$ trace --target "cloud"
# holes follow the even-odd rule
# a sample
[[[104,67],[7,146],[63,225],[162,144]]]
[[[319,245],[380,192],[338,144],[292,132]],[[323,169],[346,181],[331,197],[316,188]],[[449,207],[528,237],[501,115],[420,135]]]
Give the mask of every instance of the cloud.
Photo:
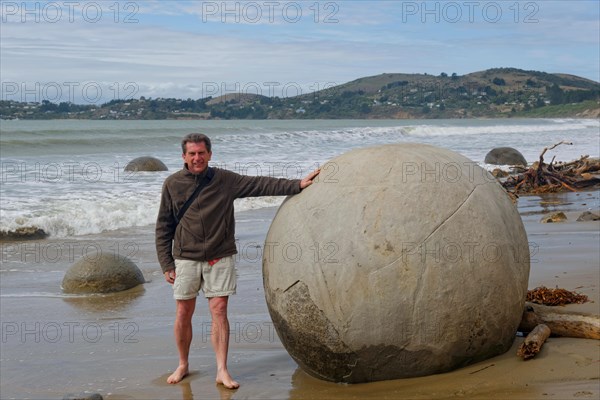
[[[198,87],[216,83],[219,87],[233,87],[237,84],[242,86],[252,82],[258,82],[268,90],[267,82],[280,82],[279,86],[294,82],[315,83],[320,79],[331,80],[331,76],[320,78],[319,72],[306,67],[329,57],[332,64],[339,51],[329,51],[328,45],[300,42],[275,45],[266,40],[182,32],[150,26],[98,25],[91,27],[80,22],[69,26],[68,30],[58,24],[46,26],[41,41],[38,27],[27,24],[20,24],[10,27],[11,35],[2,38],[2,60],[3,82],[81,82],[93,81],[102,82],[136,82],[140,87],[152,89],[146,96],[167,95],[175,97],[187,97],[186,86],[191,85]]]
[[[260,21],[249,23],[256,15],[229,16],[223,22],[218,10],[207,8],[207,4],[222,7],[222,2],[145,1],[141,2],[119,2],[118,14],[112,2],[96,3],[102,7],[102,17],[94,23],[91,7],[88,15],[82,12],[86,3],[82,2],[72,18],[65,11],[59,21],[49,23],[41,13],[40,22],[22,21],[23,16],[3,4],[0,43],[0,65],[3,83],[17,83],[19,87],[53,82],[65,87],[67,82],[77,82],[80,90],[86,83],[95,82],[107,88],[103,100],[122,95],[128,82],[136,85],[136,96],[197,98],[214,93],[216,86],[221,91],[260,87],[265,95],[285,95],[285,88],[301,87],[303,91],[311,91],[332,83],[340,84],[360,77],[387,72],[424,73],[456,72],[462,74],[488,68],[504,66],[575,74],[598,80],[600,62],[597,2],[519,2],[497,2],[503,14],[481,14],[487,1],[470,10],[464,5],[472,2],[296,2],[301,8],[303,17],[294,23],[289,22],[290,15],[281,14],[287,2],[275,2],[273,22],[264,12]],[[457,14],[443,8],[451,3],[463,8],[460,21],[454,21]],[[230,10],[241,9],[249,2],[228,2]],[[268,2],[253,2],[264,8]],[[14,96],[24,95],[20,89]]]

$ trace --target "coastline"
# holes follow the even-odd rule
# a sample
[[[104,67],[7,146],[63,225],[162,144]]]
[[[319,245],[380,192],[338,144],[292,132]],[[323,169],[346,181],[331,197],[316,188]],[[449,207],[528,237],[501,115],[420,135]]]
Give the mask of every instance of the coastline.
[[[570,113],[560,113],[548,115],[532,115],[525,113],[521,113],[517,115],[487,115],[453,116],[425,117],[420,115],[398,114],[400,115],[372,116],[359,118],[343,117],[337,118],[329,116],[318,118],[255,118],[251,119],[231,118],[221,118],[217,117],[205,118],[180,117],[150,118],[143,119],[135,118],[110,119],[102,118],[49,118],[45,119],[29,118],[0,118],[0,121],[110,121],[246,121],[250,120],[257,121],[276,121],[280,120],[289,121],[318,121],[337,120],[360,121],[384,121],[388,120],[393,121],[401,120],[418,121],[461,120],[489,120],[498,119],[502,120],[537,119],[542,120],[565,119],[581,120],[600,119],[600,108],[595,109],[587,109],[582,112]]]
[[[586,339],[550,338],[534,360],[524,361],[516,356],[516,350],[523,338],[517,337],[511,349],[500,356],[447,373],[416,378],[351,385],[343,385],[320,381],[302,372],[285,351],[275,333],[266,307],[262,285],[261,247],[276,208],[264,208],[236,213],[238,248],[238,294],[230,300],[231,337],[229,366],[233,375],[242,385],[238,391],[229,391],[214,384],[214,358],[208,333],[210,322],[206,301],[199,300],[194,322],[195,336],[191,351],[191,375],[178,385],[166,385],[166,378],[175,366],[177,358],[172,332],[174,306],[169,285],[164,282],[156,260],[152,227],[142,227],[80,237],[68,241],[55,239],[22,242],[20,250],[28,249],[30,258],[23,260],[13,251],[3,252],[2,293],[1,309],[3,326],[1,376],[2,382],[1,398],[62,398],[66,393],[96,392],[108,399],[155,399],[229,398],[294,399],[317,398],[335,399],[458,398],[526,399],[549,398],[598,398],[600,394],[600,341]],[[600,208],[600,191],[585,192],[520,197],[518,205],[532,248],[529,288],[556,286],[588,295],[591,301],[580,305],[569,305],[564,308],[600,315],[600,273],[598,269],[600,222],[575,222],[582,211],[598,212]],[[60,293],[60,282],[71,261],[90,246],[131,255],[148,282],[142,287],[116,295],[88,297],[65,296]],[[565,223],[543,224],[539,222],[543,214],[564,211],[569,219]],[[52,249],[63,249],[60,259],[49,254]]]

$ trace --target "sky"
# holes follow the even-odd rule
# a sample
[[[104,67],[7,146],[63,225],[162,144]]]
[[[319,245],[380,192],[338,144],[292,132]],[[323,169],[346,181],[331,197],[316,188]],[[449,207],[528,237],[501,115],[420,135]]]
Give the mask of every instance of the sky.
[[[172,97],[196,99],[236,92],[253,93],[283,97],[310,92],[365,77],[386,73],[466,74],[495,67],[510,67],[554,73],[568,73],[600,82],[600,0],[528,1],[315,1],[141,1],[12,1],[0,0],[0,60],[1,100],[71,102],[82,104],[102,103],[115,99]]]

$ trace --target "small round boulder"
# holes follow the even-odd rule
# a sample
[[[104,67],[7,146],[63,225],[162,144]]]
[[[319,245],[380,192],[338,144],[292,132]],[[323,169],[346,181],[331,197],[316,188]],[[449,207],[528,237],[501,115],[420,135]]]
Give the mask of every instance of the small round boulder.
[[[499,165],[521,165],[527,168],[527,162],[523,155],[517,150],[513,148],[509,147],[498,147],[500,148],[495,148],[486,154],[484,162],[488,164]]]
[[[123,256],[112,253],[96,253],[87,255],[71,266],[65,275],[62,282],[62,288],[65,293],[78,294],[109,293],[123,291],[134,287],[145,282],[143,275],[135,263]]]
[[[529,276],[529,251],[526,233],[517,209],[496,179],[475,163],[455,152],[423,144],[394,144],[350,151],[323,165],[317,182],[296,196],[288,197],[279,209],[267,234],[263,255],[263,275],[267,305],[276,330],[287,351],[305,372],[321,379],[337,382],[357,383],[420,376],[444,372],[501,354],[511,348],[523,311]]]
[[[137,172],[138,171],[147,171],[151,172],[160,171],[167,171],[168,169],[164,163],[158,159],[153,157],[146,157],[139,157],[129,162],[126,166],[124,170],[127,171]]]

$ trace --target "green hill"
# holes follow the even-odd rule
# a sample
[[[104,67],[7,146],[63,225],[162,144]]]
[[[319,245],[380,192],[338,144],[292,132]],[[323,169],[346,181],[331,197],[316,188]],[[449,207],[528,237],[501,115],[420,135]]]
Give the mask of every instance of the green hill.
[[[253,94],[231,93],[215,98],[181,100],[172,98],[115,100],[100,106],[65,103],[55,104],[45,101],[39,104],[0,101],[0,118],[43,119],[58,118],[125,119],[296,119],[355,118],[359,119],[384,118],[457,118],[524,117],[577,117],[600,118],[600,83],[574,75],[523,70],[512,68],[495,68],[459,76],[455,73],[442,73],[437,76],[425,74],[387,73],[361,78],[316,92],[285,98],[260,96]]]

